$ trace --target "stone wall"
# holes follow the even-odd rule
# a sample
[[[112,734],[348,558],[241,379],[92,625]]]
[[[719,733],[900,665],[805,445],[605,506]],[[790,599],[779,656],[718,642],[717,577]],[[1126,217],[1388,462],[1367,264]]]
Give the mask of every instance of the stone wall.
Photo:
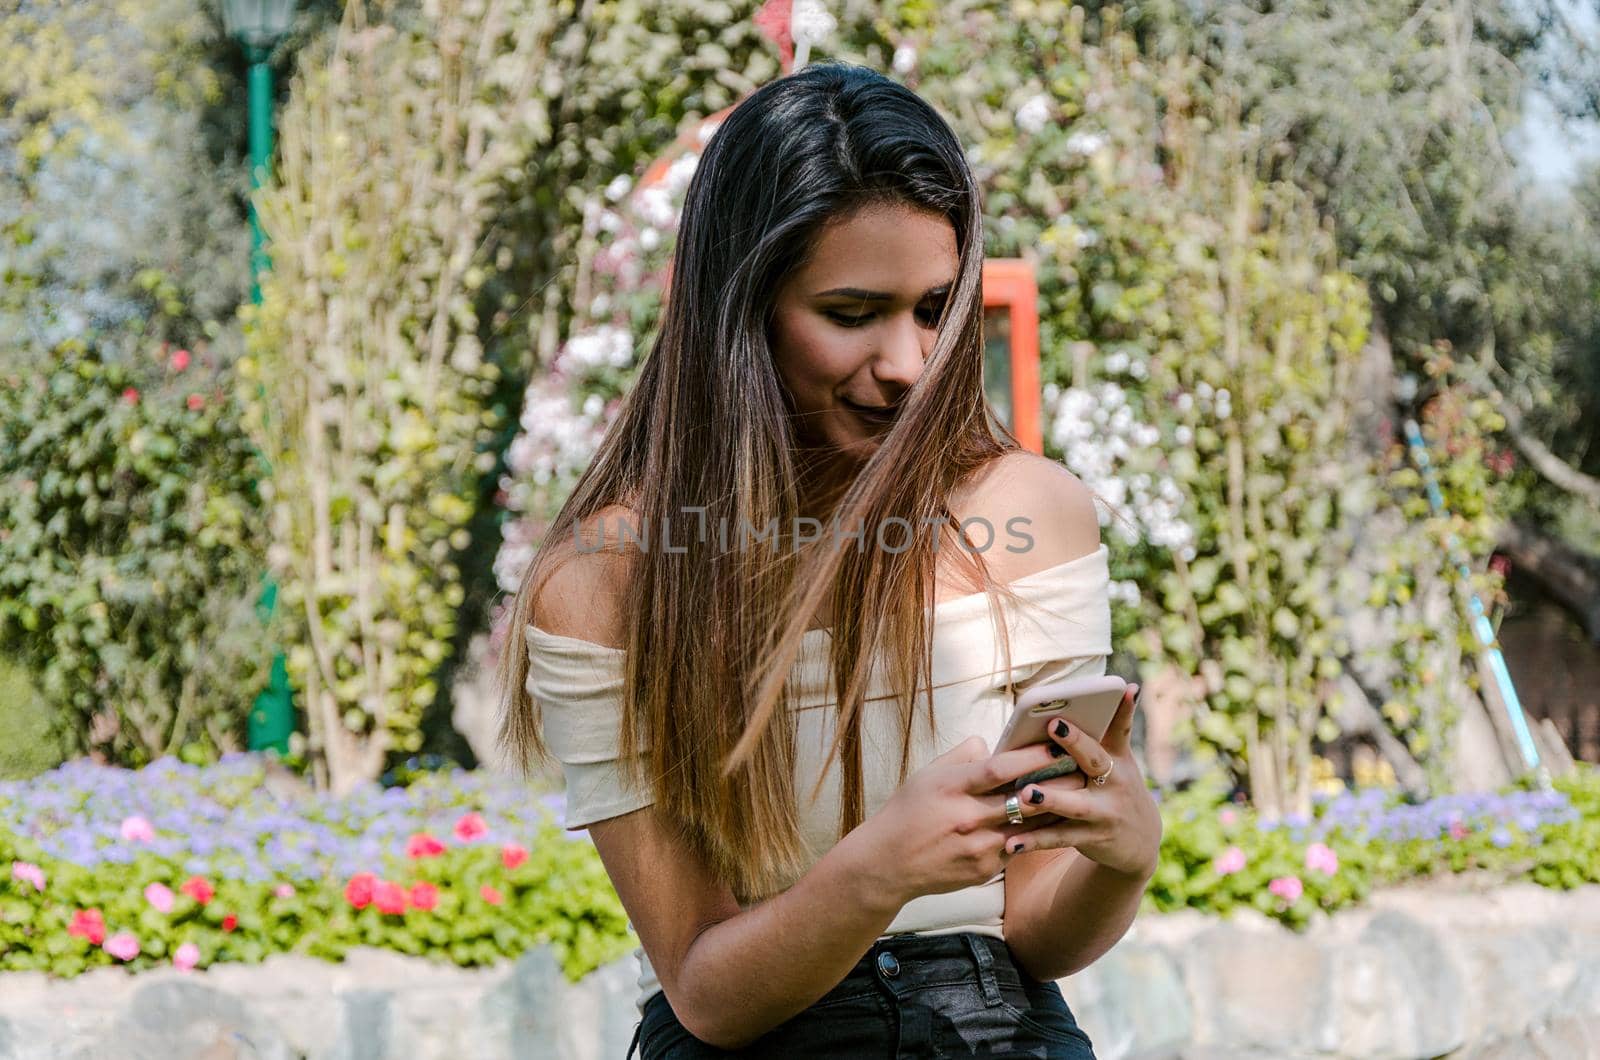
[[[1253,913],[1225,920],[1185,914],[1142,917],[1118,946],[1085,971],[1060,983],[1100,1060],[1345,1057],[1474,1060],[1600,1057],[1600,886],[1561,893],[1522,883],[1486,888],[1469,880],[1446,880],[1380,892],[1365,907],[1340,913],[1299,936]],[[358,950],[343,965],[278,955],[259,965],[224,965],[198,972],[152,971],[135,976],[108,967],[62,982],[29,972],[0,975],[0,1060],[311,1058],[319,1060],[427,1060],[431,1058],[621,1060],[636,1023],[631,955],[569,985],[546,948],[492,969],[467,970],[378,950]]]

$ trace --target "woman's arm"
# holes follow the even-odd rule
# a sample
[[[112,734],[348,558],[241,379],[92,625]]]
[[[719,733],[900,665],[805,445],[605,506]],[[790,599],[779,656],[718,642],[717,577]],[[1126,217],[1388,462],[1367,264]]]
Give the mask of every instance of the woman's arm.
[[[883,867],[874,868],[858,829],[846,835],[788,889],[741,912],[728,887],[718,882],[679,845],[652,806],[590,825],[591,836],[677,1017],[695,1037],[723,1049],[738,1049],[811,1005],[841,981],[895,918],[903,902],[888,883],[877,883]]]
[[[1068,848],[1028,851],[1014,857],[1007,869],[1008,883],[1004,921],[1005,939],[1021,967],[1037,979],[1049,981],[1066,977],[1090,965],[1118,942],[1132,924],[1150,876],[1139,874],[1130,875],[1105,867]]]

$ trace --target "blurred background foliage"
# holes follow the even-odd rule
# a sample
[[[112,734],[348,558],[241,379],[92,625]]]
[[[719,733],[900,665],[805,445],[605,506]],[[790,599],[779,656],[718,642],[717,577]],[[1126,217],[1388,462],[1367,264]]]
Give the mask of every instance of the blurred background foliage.
[[[266,645],[288,649],[309,757],[321,782],[342,790],[421,750],[486,757],[480,675],[494,658],[496,612],[650,345],[681,192],[698,154],[695,125],[781,72],[749,2],[302,3],[293,34],[278,46],[280,170],[258,199],[273,261],[260,314],[247,311],[243,66],[211,0],[16,4],[0,17],[0,374],[8,417],[0,490],[50,482],[59,511],[13,503],[0,516],[0,632],[9,710],[50,718],[61,744],[133,764],[175,746],[201,758],[236,745]],[[1504,144],[1535,86],[1558,96],[1572,121],[1595,117],[1594,70],[1573,61],[1572,29],[1538,5],[1153,3],[1134,5],[844,0],[812,54],[885,69],[925,94],[961,134],[984,190],[989,254],[1030,258],[1038,272],[1048,448],[1109,503],[1118,645],[1179,704],[1194,770],[1219,765],[1270,814],[1306,812],[1321,749],[1343,735],[1371,739],[1402,784],[1419,792],[1497,780],[1463,773],[1460,717],[1481,707],[1446,541],[1459,540],[1485,598],[1505,600],[1491,552],[1511,554],[1600,641],[1600,613],[1569,588],[1600,577],[1600,239],[1600,167],[1581,172],[1569,197],[1541,195]],[[1407,416],[1424,426],[1447,503],[1431,513],[1398,431]],[[242,620],[270,570],[284,590],[266,637]],[[190,409],[178,349],[217,373],[200,410]],[[135,494],[146,504],[97,522],[72,517],[71,507]],[[142,429],[173,464],[140,468],[127,449]],[[178,644],[129,647],[132,628],[169,631]],[[167,476],[206,504],[162,507]],[[158,610],[153,585],[185,586]],[[158,545],[134,530],[163,521]]]

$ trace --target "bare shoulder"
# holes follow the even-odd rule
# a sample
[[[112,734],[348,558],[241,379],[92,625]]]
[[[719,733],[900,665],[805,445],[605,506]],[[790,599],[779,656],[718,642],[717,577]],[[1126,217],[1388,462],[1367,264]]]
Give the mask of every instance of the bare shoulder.
[[[638,533],[640,526],[637,512],[615,503],[582,520],[574,530],[544,544],[540,561],[551,565],[550,574],[540,587],[533,604],[533,624],[545,632],[620,648],[626,637],[626,594],[639,558]]]
[[[1099,521],[1092,491],[1060,462],[1025,450],[1015,450],[1002,455],[977,471],[952,500],[952,512],[961,520],[980,518],[993,528],[994,543],[983,555],[995,576],[1007,581],[1093,553],[1100,547]],[[989,529],[980,523],[967,532],[977,548]]]

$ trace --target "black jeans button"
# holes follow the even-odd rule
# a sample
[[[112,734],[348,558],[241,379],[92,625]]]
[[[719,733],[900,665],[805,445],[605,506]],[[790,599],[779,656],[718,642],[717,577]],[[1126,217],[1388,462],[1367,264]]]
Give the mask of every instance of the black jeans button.
[[[891,977],[898,976],[900,969],[899,962],[891,952],[883,951],[878,958],[878,969],[886,976]]]

